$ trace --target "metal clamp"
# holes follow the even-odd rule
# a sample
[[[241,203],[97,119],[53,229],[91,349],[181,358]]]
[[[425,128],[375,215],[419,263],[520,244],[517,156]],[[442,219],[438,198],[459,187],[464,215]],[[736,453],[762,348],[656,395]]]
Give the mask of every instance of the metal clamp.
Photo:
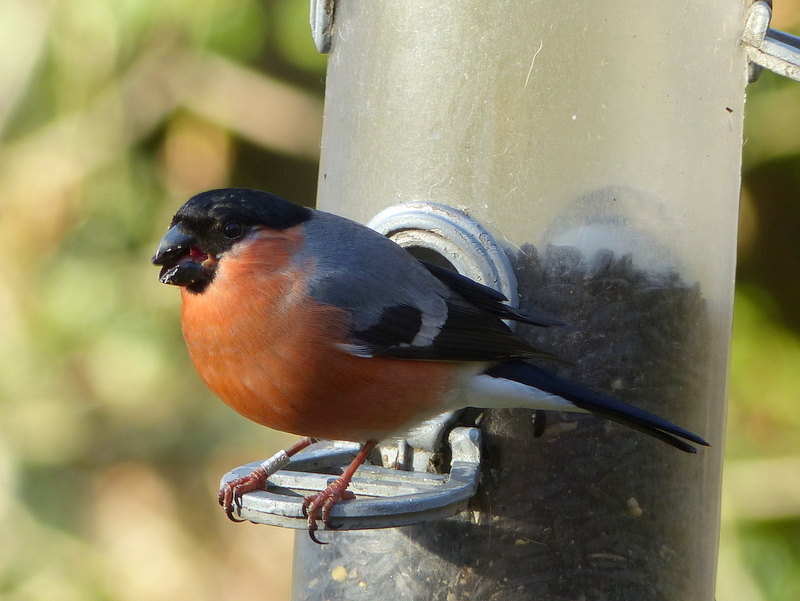
[[[487,229],[466,213],[446,205],[424,201],[414,201],[391,206],[375,216],[367,226],[385,235],[407,250],[422,249],[432,251],[447,260],[459,273],[503,293],[513,307],[517,307],[518,299],[516,275],[507,254]]]
[[[310,0],[310,24],[312,37],[317,48],[318,52],[325,54],[329,52],[331,44],[331,34],[333,23],[335,7],[335,0]]]
[[[750,62],[749,82],[754,82],[758,77],[762,68],[766,68],[778,74],[796,81],[800,81],[800,38],[792,35],[769,27],[772,11],[770,3],[760,0],[750,7],[748,17],[742,37],[742,42],[745,48]]]
[[[330,519],[338,529],[347,530],[396,527],[447,518],[463,510],[476,492],[480,475],[480,430],[461,427],[452,430],[449,439],[452,455],[449,474],[410,472],[367,464],[360,467],[353,478],[348,490],[356,494],[357,498],[340,502],[331,509]],[[313,447],[294,456],[287,468],[269,476],[267,490],[248,493],[242,496],[241,517],[252,522],[298,529],[308,527],[302,508],[304,496],[322,490],[348,466],[361,446],[354,443],[319,443]],[[232,470],[223,477],[221,485],[248,473],[260,465],[256,462]]]

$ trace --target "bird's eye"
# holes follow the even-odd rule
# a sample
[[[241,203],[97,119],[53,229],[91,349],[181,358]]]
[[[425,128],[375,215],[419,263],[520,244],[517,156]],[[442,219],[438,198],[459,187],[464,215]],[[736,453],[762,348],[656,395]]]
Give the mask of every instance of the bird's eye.
[[[241,223],[237,222],[228,222],[223,228],[222,232],[225,237],[229,239],[234,239],[238,238],[242,235],[243,229]]]

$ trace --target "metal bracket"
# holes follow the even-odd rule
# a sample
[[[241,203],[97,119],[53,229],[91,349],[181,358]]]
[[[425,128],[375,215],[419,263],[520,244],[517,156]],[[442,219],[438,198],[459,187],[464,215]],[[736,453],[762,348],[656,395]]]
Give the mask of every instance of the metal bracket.
[[[778,74],[796,81],[800,81],[800,37],[795,36],[769,27],[772,13],[771,4],[763,0],[758,0],[750,8],[742,39],[749,61],[749,83],[754,82],[760,74],[762,68],[766,68]]]
[[[357,495],[356,499],[342,501],[332,508],[330,518],[338,529],[347,530],[396,527],[447,518],[463,510],[477,490],[480,476],[481,444],[480,430],[460,427],[452,430],[449,439],[452,455],[449,474],[441,474],[404,471],[366,464],[359,467],[348,489]],[[241,517],[252,522],[298,529],[307,528],[307,521],[303,514],[302,505],[304,496],[322,490],[348,466],[361,446],[354,443],[320,443],[292,458],[288,467],[269,476],[267,490],[248,493],[242,496]],[[223,477],[221,485],[248,473],[260,465],[256,462],[232,470]]]
[[[335,0],[310,0],[310,25],[313,40],[319,52],[325,54],[329,52],[331,44],[331,34],[333,23],[335,7]]]

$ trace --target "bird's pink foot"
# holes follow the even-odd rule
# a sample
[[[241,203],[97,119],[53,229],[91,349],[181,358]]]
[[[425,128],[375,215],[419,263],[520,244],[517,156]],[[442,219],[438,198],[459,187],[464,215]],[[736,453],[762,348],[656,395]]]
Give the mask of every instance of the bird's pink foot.
[[[218,501],[231,521],[239,522],[245,521],[234,517],[234,511],[241,516],[242,496],[249,492],[266,489],[268,478],[289,463],[290,458],[300,451],[317,442],[318,438],[304,437],[285,450],[277,453],[265,461],[250,473],[225,483],[218,492]]]
[[[218,500],[229,519],[236,522],[244,521],[235,517],[233,513],[241,513],[242,496],[247,493],[256,490],[261,490],[266,488],[266,483],[269,475],[263,467],[258,467],[248,474],[225,483],[220,489],[218,495]]]
[[[332,529],[338,528],[330,522],[330,512],[334,505],[341,500],[355,499],[355,495],[350,491],[346,490],[350,482],[350,477],[340,476],[321,492],[309,496],[304,499],[303,506],[303,511],[307,518],[307,525],[310,536],[316,542],[320,542],[315,537],[314,533],[318,528],[317,522],[321,520],[327,528]]]

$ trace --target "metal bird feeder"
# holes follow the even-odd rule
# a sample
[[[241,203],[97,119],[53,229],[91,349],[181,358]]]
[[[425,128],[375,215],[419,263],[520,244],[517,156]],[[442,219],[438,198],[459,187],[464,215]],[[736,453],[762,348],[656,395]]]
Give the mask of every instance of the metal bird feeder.
[[[359,498],[336,505],[332,516],[351,532],[324,532],[328,546],[314,545],[302,531],[296,540],[293,599],[607,599],[713,599],[719,523],[719,498],[732,307],[745,83],[763,66],[797,78],[798,40],[769,28],[770,5],[736,0],[646,3],[538,3],[525,1],[417,0],[402,2],[312,1],[312,28],[319,51],[330,52],[317,207],[366,222],[381,213],[372,225],[425,258],[434,258],[503,291],[514,304],[538,306],[581,328],[578,332],[519,329],[519,334],[575,363],[560,373],[649,410],[704,435],[713,445],[696,456],[684,455],[640,434],[590,416],[553,415],[539,440],[529,410],[487,411],[478,422],[479,429],[459,426],[476,415],[445,415],[401,441],[385,446],[354,488]],[[272,490],[244,495],[242,515],[250,520],[297,527],[301,490],[321,487],[353,449],[336,445],[304,454],[272,479]],[[449,486],[454,498],[417,514],[397,509],[404,496],[434,494]]]

